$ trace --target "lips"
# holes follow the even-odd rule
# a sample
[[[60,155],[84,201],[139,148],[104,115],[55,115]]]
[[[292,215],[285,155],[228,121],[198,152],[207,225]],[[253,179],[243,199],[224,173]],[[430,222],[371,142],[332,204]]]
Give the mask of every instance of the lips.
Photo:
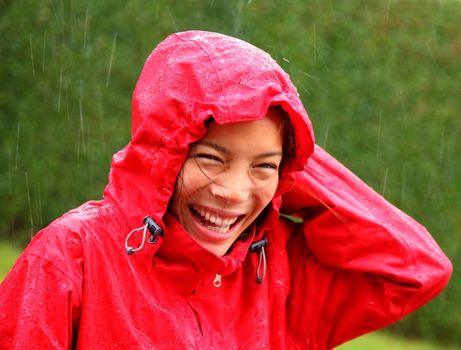
[[[192,213],[192,214],[200,220],[200,223],[208,229],[218,233],[227,233],[231,229],[232,225],[236,223],[242,215],[237,215],[225,216],[219,213],[209,210],[205,208],[193,205],[189,207]]]

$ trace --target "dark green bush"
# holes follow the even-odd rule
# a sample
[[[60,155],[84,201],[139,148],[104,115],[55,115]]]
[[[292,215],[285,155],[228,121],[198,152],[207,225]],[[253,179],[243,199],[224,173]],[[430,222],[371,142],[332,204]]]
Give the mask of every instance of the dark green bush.
[[[144,61],[151,49],[169,33],[182,30],[199,29],[218,31],[245,39],[271,53],[291,75],[311,116],[318,142],[389,200],[427,226],[453,261],[460,261],[461,196],[460,165],[461,105],[460,93],[461,71],[461,2],[448,0],[436,1],[329,1],[283,0],[139,1],[5,0],[1,2],[0,27],[1,86],[0,95],[1,120],[0,141],[0,235],[25,244],[36,231],[67,210],[87,200],[100,198],[107,177],[111,156],[129,140],[131,93]],[[461,343],[461,311],[461,276],[456,264],[454,277],[447,290],[432,303],[391,329],[404,334]]]

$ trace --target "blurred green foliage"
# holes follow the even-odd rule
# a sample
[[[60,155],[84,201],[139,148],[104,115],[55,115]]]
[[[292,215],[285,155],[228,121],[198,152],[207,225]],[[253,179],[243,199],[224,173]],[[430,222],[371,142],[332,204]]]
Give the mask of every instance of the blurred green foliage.
[[[316,0],[200,0],[168,1],[114,0],[110,1],[36,0],[2,0],[0,18],[1,43],[0,90],[0,236],[24,245],[35,232],[66,211],[89,199],[99,199],[105,185],[112,154],[124,146],[130,138],[130,107],[131,94],[145,58],[158,42],[172,32],[193,29],[217,31],[242,38],[269,52],[290,74],[312,119],[318,142],[385,197],[426,226],[455,263],[460,260],[461,198],[461,142],[460,96],[461,76],[461,2],[453,0],[320,1]],[[433,302],[390,329],[401,334],[461,343],[461,276],[457,264],[449,288]]]
[[[0,257],[1,255],[0,263],[0,284],[4,278],[7,274],[18,257],[20,253],[20,249],[12,245],[11,242],[0,240]]]
[[[397,350],[461,350],[461,345],[450,345],[433,343],[428,341],[423,341],[412,339],[403,338],[393,335],[391,335],[383,331],[378,331],[355,339],[340,346],[335,348],[335,350],[390,350],[388,349]]]

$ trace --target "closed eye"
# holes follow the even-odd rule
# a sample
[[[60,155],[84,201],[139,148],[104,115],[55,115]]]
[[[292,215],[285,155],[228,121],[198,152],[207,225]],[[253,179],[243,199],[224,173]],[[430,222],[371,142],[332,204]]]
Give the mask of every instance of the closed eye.
[[[255,167],[255,169],[259,170],[260,172],[271,173],[278,170],[279,166],[278,167],[278,163],[260,163],[262,164],[257,164]]]
[[[193,156],[196,158],[198,158],[210,160],[223,163],[222,162],[222,160],[218,157],[214,155],[205,153],[198,153]]]
[[[274,163],[261,163],[263,164],[258,164],[257,166],[258,168],[269,169],[276,170],[278,169],[278,165]]]

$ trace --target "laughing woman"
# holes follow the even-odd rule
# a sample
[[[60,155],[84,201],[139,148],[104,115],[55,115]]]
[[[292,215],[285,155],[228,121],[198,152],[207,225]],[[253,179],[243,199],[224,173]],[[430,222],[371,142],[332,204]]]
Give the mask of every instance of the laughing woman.
[[[315,143],[310,122],[295,88],[287,75],[268,54],[243,41],[216,33],[193,31],[173,34],[159,44],[146,61],[133,95],[132,141],[114,156],[103,200],[89,202],[65,214],[35,236],[0,287],[0,348],[5,349],[174,349],[330,349],[350,339],[393,323],[426,303],[444,288],[451,274],[451,264],[427,231],[412,219],[384,200]]]

